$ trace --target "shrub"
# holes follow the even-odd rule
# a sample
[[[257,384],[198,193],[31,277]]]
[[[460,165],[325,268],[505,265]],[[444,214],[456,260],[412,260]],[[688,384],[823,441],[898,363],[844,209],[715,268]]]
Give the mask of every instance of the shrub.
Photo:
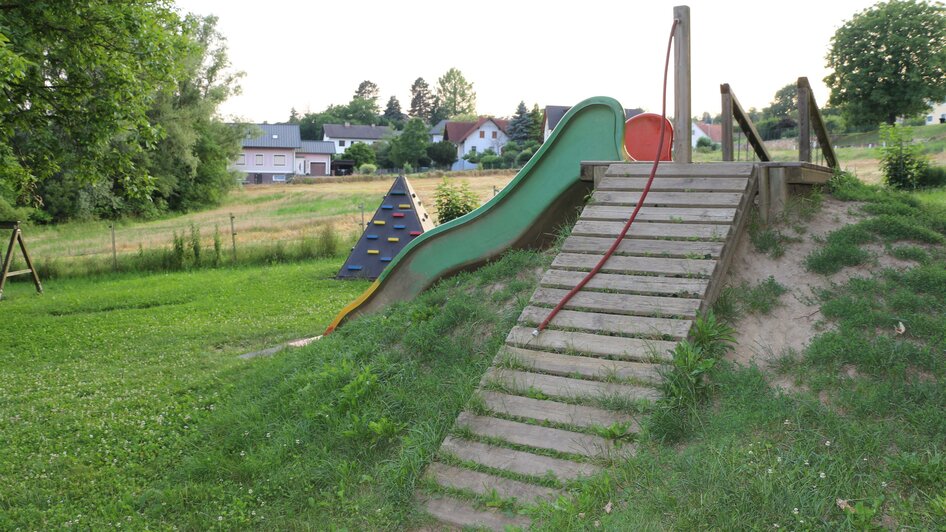
[[[190,224],[190,246],[192,251],[194,266],[200,267],[201,263],[201,240],[199,228],[193,223]]]
[[[881,148],[881,166],[886,184],[896,189],[915,189],[920,186],[929,166],[929,161],[922,153],[922,146],[911,143],[911,129],[905,126],[881,126],[880,135],[885,144]]]
[[[919,185],[921,187],[928,187],[930,188],[946,186],[946,167],[930,166],[925,171],[921,177]]]
[[[434,196],[434,204],[437,209],[439,222],[442,224],[471,212],[478,206],[478,198],[469,188],[468,184],[463,182],[458,186],[452,185],[444,178],[443,182],[437,186]]]
[[[360,174],[374,174],[377,170],[377,166],[369,163],[364,164],[360,165],[358,170]]]

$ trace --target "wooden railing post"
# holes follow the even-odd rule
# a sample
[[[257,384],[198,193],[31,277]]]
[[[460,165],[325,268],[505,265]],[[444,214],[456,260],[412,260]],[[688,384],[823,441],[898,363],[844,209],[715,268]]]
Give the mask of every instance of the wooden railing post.
[[[812,158],[811,150],[810,121],[811,111],[810,107],[811,101],[811,93],[806,78],[799,78],[797,84],[798,118],[799,144],[799,161],[804,162],[811,162]]]
[[[722,133],[721,141],[722,147],[722,161],[734,161],[733,131],[733,112],[732,97],[730,93],[730,88],[728,84],[722,84],[720,87],[721,95],[722,125],[721,123]]]
[[[675,64],[674,75],[675,85],[674,90],[675,100],[673,154],[676,163],[692,163],[691,95],[690,11],[689,6],[677,6],[673,8],[674,19],[678,21],[674,35],[674,50]]]

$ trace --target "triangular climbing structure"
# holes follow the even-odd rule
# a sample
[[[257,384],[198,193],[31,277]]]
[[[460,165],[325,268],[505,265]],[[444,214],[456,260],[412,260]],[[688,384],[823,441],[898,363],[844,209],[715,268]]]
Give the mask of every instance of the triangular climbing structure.
[[[424,232],[433,228],[432,221],[407,179],[403,176],[398,176],[377,210],[343,266],[337,275],[337,279],[376,279],[396,255],[413,239]]]

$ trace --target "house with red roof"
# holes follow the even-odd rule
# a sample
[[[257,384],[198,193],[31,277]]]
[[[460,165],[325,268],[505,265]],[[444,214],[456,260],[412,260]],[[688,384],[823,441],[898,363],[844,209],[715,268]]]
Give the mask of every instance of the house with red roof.
[[[703,122],[692,122],[692,130],[691,135],[693,147],[695,148],[700,137],[708,137],[713,143],[718,144],[722,141],[722,124],[710,124]]]
[[[457,160],[451,169],[458,170],[475,169],[476,165],[462,159],[466,155],[473,152],[481,153],[488,149],[492,149],[496,154],[500,154],[504,145],[510,140],[507,134],[508,121],[491,117],[481,117],[475,122],[459,122],[449,121],[444,124],[443,133],[443,140],[448,141],[457,146]]]

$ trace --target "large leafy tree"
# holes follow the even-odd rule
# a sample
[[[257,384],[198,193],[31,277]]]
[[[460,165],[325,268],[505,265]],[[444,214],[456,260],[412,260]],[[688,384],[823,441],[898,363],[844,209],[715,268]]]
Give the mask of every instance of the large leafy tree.
[[[403,132],[391,141],[391,147],[389,156],[392,162],[399,167],[409,164],[416,167],[421,162],[427,158],[428,134],[427,127],[421,119],[417,118],[413,118],[407,123]]]
[[[509,123],[507,132],[510,140],[520,143],[526,142],[529,138],[532,125],[532,119],[524,102],[522,100],[518,105],[515,115]]]
[[[458,160],[457,149],[456,145],[448,141],[443,141],[430,144],[427,149],[427,154],[434,164],[440,167],[449,168],[452,164]]]
[[[913,0],[890,0],[858,13],[838,29],[831,40],[830,50],[826,58],[828,67],[834,71],[824,79],[831,91],[830,104],[841,107],[850,122],[860,125],[872,125],[882,122],[893,124],[898,116],[913,116],[927,111],[930,101],[941,101],[946,98],[946,15],[942,4],[921,2]]]
[[[174,80],[181,72],[180,56],[187,53],[188,43],[179,30],[180,21],[170,0],[131,0],[120,2],[90,2],[82,0],[20,0],[5,3],[0,10],[0,30],[8,41],[2,45],[0,124],[0,181],[8,182],[16,203],[38,206],[44,202],[38,186],[51,177],[67,174],[80,184],[108,182],[123,197],[142,198],[151,192],[153,181],[145,169],[135,164],[137,156],[160,137],[160,131],[147,119],[155,94]]]
[[[365,164],[374,164],[376,161],[376,155],[370,146],[362,142],[355,142],[342,154],[341,158],[345,160],[352,160],[357,168]]]
[[[414,82],[411,87],[411,100],[409,114],[410,118],[419,118],[427,123],[431,123],[431,117],[434,107],[434,97],[427,82],[423,78],[419,77]]]
[[[476,95],[472,83],[467,81],[461,72],[455,68],[450,68],[443,76],[438,79],[437,98],[439,102],[439,106],[447,117],[455,117],[463,115],[476,115]]]

